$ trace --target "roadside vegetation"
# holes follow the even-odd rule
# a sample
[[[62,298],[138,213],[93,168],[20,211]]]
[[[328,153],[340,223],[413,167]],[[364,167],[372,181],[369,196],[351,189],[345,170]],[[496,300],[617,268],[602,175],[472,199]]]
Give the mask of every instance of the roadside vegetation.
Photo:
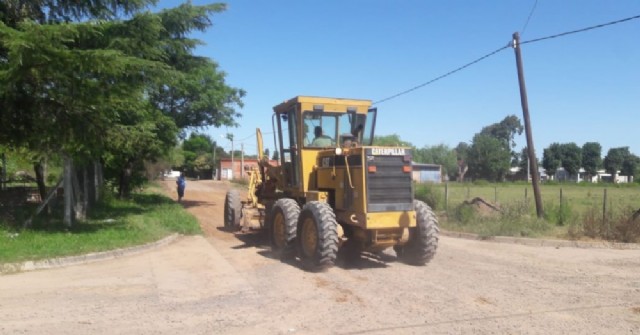
[[[441,227],[447,230],[474,233],[484,237],[495,236],[510,236],[608,240],[620,242],[640,242],[640,186],[636,184],[618,185],[604,184],[565,184],[549,183],[541,185],[541,190],[545,214],[544,219],[538,219],[535,214],[532,191],[529,185],[522,183],[480,183],[428,184],[416,184],[416,197],[430,204],[439,214]]]
[[[22,230],[17,227],[20,222],[10,222],[6,217],[0,220],[0,263],[8,263],[90,253],[144,244],[155,241],[175,233],[190,235],[201,233],[197,220],[179,204],[160,193],[157,187],[153,186],[145,191],[133,194],[130,199],[119,199],[112,195],[106,195],[103,200],[96,205],[89,214],[89,218],[83,221],[79,221],[70,228],[63,225],[61,213],[54,213],[48,217],[43,216],[36,219],[30,229]],[[24,218],[30,209],[23,208],[23,212],[13,219]]]

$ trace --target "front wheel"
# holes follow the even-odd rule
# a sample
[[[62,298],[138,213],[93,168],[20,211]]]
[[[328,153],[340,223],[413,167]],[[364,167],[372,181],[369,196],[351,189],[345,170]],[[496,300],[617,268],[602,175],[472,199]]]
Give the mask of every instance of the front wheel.
[[[300,208],[294,199],[283,198],[276,201],[270,211],[268,224],[270,235],[272,251],[282,259],[291,258],[295,255],[295,249],[294,242],[296,237],[297,223],[300,212]]]
[[[304,268],[311,271],[321,271],[329,268],[333,266],[336,260],[339,242],[336,217],[331,207],[326,203],[316,201],[312,201],[304,205],[298,220],[297,239],[298,254],[302,261]]]
[[[439,236],[438,238],[439,231],[437,219],[431,208],[425,202],[414,200],[414,208],[416,212],[416,218],[417,222],[416,227],[411,229],[409,239],[406,245],[402,246],[395,246],[394,249],[399,257],[408,264],[417,265],[426,265],[435,255],[438,244]]]

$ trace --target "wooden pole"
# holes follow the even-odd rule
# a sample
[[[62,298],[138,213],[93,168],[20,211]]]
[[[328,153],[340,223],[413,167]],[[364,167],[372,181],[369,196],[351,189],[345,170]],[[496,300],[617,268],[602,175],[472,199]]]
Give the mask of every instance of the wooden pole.
[[[445,211],[449,211],[448,210],[449,194],[448,183],[445,183]]]
[[[529,164],[532,179],[532,183],[536,205],[537,218],[543,218],[544,213],[539,185],[539,173],[535,153],[530,119],[529,114],[528,102],[525,82],[519,37],[519,33],[515,32],[513,35],[513,47],[515,52],[520,91],[521,103],[523,114],[527,144]]]
[[[63,224],[68,228],[72,227],[73,222],[73,218],[72,214],[73,208],[73,197],[72,174],[72,160],[68,155],[64,155],[64,175],[63,179],[64,199],[64,211]]]

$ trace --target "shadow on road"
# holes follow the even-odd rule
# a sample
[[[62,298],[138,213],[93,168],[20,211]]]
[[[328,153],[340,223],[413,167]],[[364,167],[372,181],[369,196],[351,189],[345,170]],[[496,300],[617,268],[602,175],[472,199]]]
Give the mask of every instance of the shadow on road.
[[[301,261],[298,257],[292,257],[284,258],[271,250],[268,234],[266,230],[258,230],[247,232],[230,231],[222,227],[216,227],[219,231],[234,235],[243,244],[230,247],[233,249],[240,249],[255,248],[259,249],[256,253],[261,256],[280,261],[291,266],[299,268],[303,268]],[[362,252],[355,250],[347,244],[340,247],[334,266],[345,269],[357,269],[380,268],[388,267],[387,263],[396,261],[397,257],[382,253],[376,253]]]
[[[180,202],[179,203],[183,205],[183,207],[187,209],[192,207],[205,206],[217,206],[216,204],[208,201],[187,200],[186,200],[184,199]]]

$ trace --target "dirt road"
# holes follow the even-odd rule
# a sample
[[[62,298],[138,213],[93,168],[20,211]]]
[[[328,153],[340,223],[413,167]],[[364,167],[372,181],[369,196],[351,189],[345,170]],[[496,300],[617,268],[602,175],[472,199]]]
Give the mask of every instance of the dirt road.
[[[382,259],[366,257],[359,263],[347,265],[343,262],[325,273],[308,273],[291,264],[271,258],[269,250],[256,235],[235,236],[221,230],[224,194],[229,185],[221,182],[202,181],[188,183],[184,204],[201,221],[206,237],[186,237],[170,245],[138,255],[73,267],[0,276],[0,334],[365,334],[640,334],[640,250],[619,250],[537,247],[467,240],[442,237],[436,258],[425,267],[415,267],[396,262],[393,251],[386,252]],[[168,193],[175,198],[173,184],[167,182]]]

